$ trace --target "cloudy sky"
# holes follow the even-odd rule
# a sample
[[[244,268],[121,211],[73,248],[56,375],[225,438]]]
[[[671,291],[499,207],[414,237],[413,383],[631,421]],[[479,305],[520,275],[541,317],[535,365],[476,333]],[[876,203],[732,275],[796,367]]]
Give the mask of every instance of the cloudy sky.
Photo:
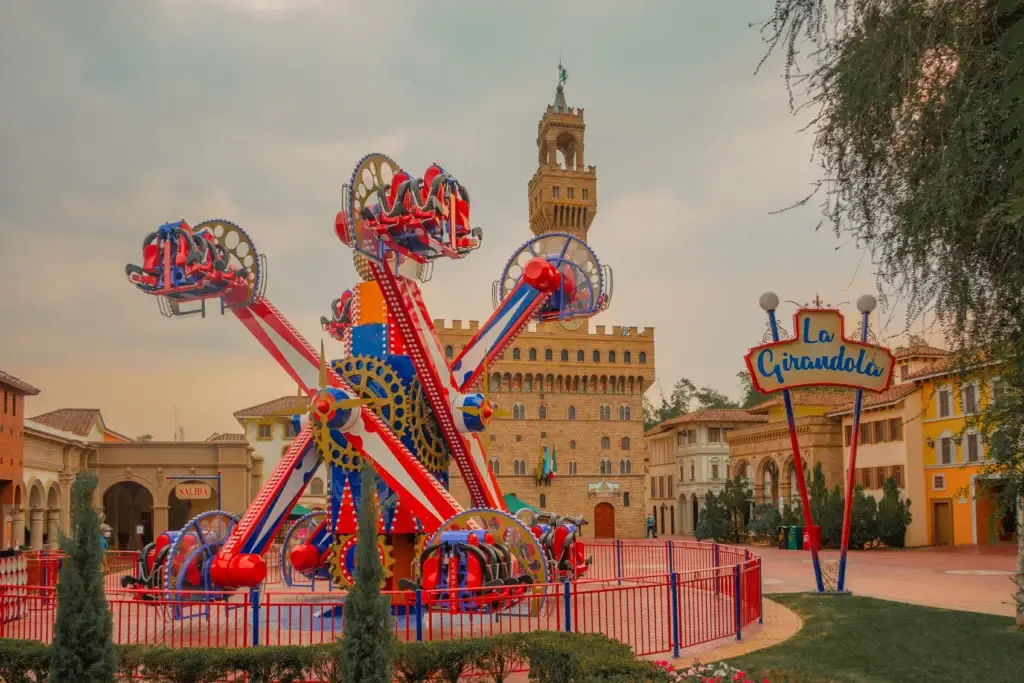
[[[472,192],[474,223],[485,227],[485,246],[462,263],[439,262],[425,295],[434,317],[484,319],[490,313],[490,286],[510,253],[528,237],[526,184],[536,167],[536,122],[553,96],[560,53],[568,71],[567,102],[586,109],[588,162],[598,167],[599,207],[590,242],[617,275],[614,305],[595,322],[656,327],[659,380],[667,391],[680,375],[735,395],[743,354],[765,330],[757,295],[772,288],[784,299],[849,301],[874,288],[870,259],[817,225],[815,209],[770,214],[804,195],[817,175],[801,120],[790,115],[778,60],[756,77],[753,72],[764,48],[751,24],[769,13],[771,0],[681,1],[360,2],[337,0],[38,0],[0,2],[0,330],[0,367],[43,389],[27,410],[30,415],[61,407],[99,407],[111,427],[127,433],[172,437],[174,405],[188,439],[236,429],[232,411],[294,390],[286,376],[231,316],[168,320],[124,279],[124,264],[139,261],[141,238],[165,220],[227,218],[243,225],[270,260],[268,296],[314,344],[328,303],[355,280],[349,251],[332,236],[341,187],[362,155],[382,151],[418,173],[435,160],[453,172]],[[886,330],[897,333],[903,324],[897,310]]]

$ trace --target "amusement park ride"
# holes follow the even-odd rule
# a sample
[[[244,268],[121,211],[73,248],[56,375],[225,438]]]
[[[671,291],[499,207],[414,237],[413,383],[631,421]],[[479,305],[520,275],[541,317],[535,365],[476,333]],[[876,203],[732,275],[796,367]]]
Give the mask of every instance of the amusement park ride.
[[[342,589],[352,584],[361,462],[371,463],[379,477],[376,494],[381,504],[379,549],[389,589],[444,589],[426,592],[428,607],[454,612],[495,610],[512,605],[535,585],[581,577],[589,568],[580,534],[583,519],[544,514],[526,522],[508,513],[497,481],[487,464],[481,436],[499,412],[486,396],[487,368],[532,321],[572,321],[604,311],[611,299],[611,273],[583,241],[563,233],[544,234],[529,241],[513,255],[493,289],[496,310],[453,362],[447,359],[415,279],[428,281],[437,258],[461,259],[482,245],[483,230],[470,226],[470,201],[466,188],[440,166],[430,165],[422,179],[410,176],[385,155],[373,154],[361,160],[343,191],[343,207],[335,220],[335,234],[355,252],[356,268],[363,280],[332,303],[331,316],[320,319],[324,330],[344,346],[345,358],[331,361],[318,353],[265,297],[266,260],[240,226],[216,219],[192,227],[183,220],[163,225],[143,240],[143,264],[126,266],[127,278],[142,291],[159,297],[161,310],[168,317],[205,312],[206,299],[219,299],[222,313],[231,311],[299,385],[299,403],[292,418],[298,435],[242,518],[218,510],[201,514],[179,531],[164,532],[140,554],[138,576],[125,578],[124,585],[152,589],[225,592],[262,583],[267,575],[263,555],[285,523],[313,474],[325,462],[329,470],[329,509],[300,518],[285,534],[281,557],[286,580],[329,578]],[[448,465],[453,458],[467,486],[474,508],[464,510],[448,492]],[[482,375],[482,392],[472,389]]]

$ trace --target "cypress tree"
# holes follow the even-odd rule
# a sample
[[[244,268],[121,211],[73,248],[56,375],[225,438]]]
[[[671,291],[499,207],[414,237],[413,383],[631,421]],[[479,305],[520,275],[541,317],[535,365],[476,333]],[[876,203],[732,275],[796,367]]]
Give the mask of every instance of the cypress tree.
[[[375,495],[376,488],[376,474],[368,464],[364,464],[361,474],[361,493],[358,520],[358,530],[354,574],[355,583],[345,599],[343,633],[341,644],[341,672],[343,680],[365,683],[390,683],[394,676],[394,647],[391,609],[389,599],[381,594],[381,585],[384,580],[384,571],[378,552],[378,507]]]
[[[65,554],[57,588],[57,610],[51,654],[50,681],[54,683],[108,683],[114,679],[116,668],[116,656],[112,638],[112,619],[105,593],[102,567],[103,555],[99,517],[92,506],[92,496],[97,484],[97,477],[82,473],[74,481],[71,491],[71,536],[60,538],[60,547]]]

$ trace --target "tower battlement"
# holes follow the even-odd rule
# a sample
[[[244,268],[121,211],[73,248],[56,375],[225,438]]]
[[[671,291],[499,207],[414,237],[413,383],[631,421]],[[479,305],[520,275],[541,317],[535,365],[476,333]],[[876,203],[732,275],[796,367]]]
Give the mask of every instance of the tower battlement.
[[[628,326],[616,325],[609,327],[605,325],[595,325],[592,330],[585,324],[576,330],[569,330],[558,323],[540,323],[532,322],[523,332],[520,337],[553,337],[566,338],[585,337],[589,338],[600,337],[628,339],[640,338],[654,340],[655,327]],[[447,320],[439,318],[432,321],[438,332],[459,332],[475,333],[480,329],[481,323],[477,320],[466,320],[457,319]]]

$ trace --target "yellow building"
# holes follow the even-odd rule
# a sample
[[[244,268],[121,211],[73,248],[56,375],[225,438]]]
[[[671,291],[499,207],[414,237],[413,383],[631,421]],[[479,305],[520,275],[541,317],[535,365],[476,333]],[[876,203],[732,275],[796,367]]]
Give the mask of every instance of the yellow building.
[[[600,537],[626,537],[643,535],[646,504],[644,467],[642,395],[655,378],[654,328],[590,325],[585,321],[575,330],[554,322],[530,326],[489,370],[488,390],[503,409],[513,413],[511,417],[493,422],[486,439],[489,460],[504,493],[536,507],[562,513],[582,515],[591,521],[583,533]],[[538,125],[538,167],[528,185],[529,226],[533,236],[554,232],[569,233],[585,241],[597,212],[596,167],[584,165],[584,110],[567,106],[563,87],[558,85],[553,105],[548,105]],[[479,328],[479,321],[436,321],[435,326],[449,358],[457,356]],[[545,444],[557,453],[557,476],[550,484],[537,482],[535,474],[538,455]],[[469,504],[467,489],[452,466],[451,492],[463,505]]]
[[[930,543],[936,545],[986,544],[1013,540],[1013,516],[998,513],[990,491],[981,485],[981,468],[990,461],[986,442],[973,423],[993,392],[999,392],[998,368],[995,364],[979,368],[968,381],[956,376],[949,361],[944,360],[909,377],[920,386],[923,406],[920,416],[924,474],[928,500],[926,519]]]

